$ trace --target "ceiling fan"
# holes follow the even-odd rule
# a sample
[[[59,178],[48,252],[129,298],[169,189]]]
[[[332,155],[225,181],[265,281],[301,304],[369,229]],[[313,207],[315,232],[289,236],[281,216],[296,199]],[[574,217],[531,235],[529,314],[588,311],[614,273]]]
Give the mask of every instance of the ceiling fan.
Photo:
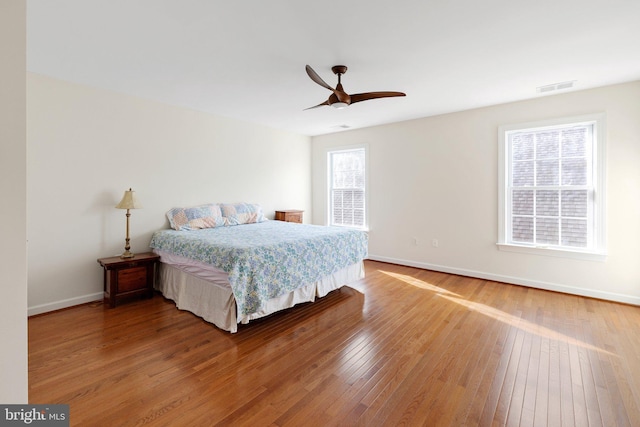
[[[373,99],[391,97],[406,96],[406,94],[401,92],[381,91],[383,92],[370,92],[350,95],[345,92],[341,83],[341,77],[347,70],[347,66],[341,65],[332,66],[332,72],[338,76],[338,83],[335,89],[330,86],[308,65],[306,65],[306,71],[310,78],[319,85],[333,92],[326,101],[306,109],[311,109],[326,105],[339,109],[344,108],[354,103]]]

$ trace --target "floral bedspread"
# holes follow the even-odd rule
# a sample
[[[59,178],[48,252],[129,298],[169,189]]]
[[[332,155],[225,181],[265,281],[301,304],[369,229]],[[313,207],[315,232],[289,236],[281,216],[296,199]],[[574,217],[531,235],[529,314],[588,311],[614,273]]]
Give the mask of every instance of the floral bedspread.
[[[213,265],[229,274],[229,279],[236,301],[239,317],[260,311],[263,301],[282,295],[360,261],[367,256],[368,235],[363,231],[342,228],[290,223],[272,220],[260,223],[186,231],[164,230],[155,232],[150,243],[150,247]]]

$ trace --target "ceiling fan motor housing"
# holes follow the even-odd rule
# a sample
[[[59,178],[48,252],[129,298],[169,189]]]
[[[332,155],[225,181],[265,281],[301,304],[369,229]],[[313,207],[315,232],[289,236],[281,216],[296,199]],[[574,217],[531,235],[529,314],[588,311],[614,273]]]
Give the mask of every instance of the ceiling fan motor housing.
[[[333,73],[337,75],[344,74],[345,74],[348,68],[346,67],[348,66],[340,65],[336,65],[331,68],[331,69]]]

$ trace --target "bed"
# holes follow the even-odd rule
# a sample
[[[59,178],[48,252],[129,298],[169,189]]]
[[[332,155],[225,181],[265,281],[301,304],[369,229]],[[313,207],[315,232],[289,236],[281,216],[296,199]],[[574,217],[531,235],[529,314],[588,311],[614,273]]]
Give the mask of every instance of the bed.
[[[266,219],[258,205],[244,204],[211,204],[192,208],[176,208],[167,213],[172,229],[160,230],[153,234],[150,245],[154,252],[161,256],[158,278],[155,286],[165,297],[174,301],[179,309],[189,311],[224,330],[235,333],[238,326],[303,302],[311,302],[341,287],[364,277],[363,259],[367,256],[367,234],[362,231],[350,229],[291,223]]]

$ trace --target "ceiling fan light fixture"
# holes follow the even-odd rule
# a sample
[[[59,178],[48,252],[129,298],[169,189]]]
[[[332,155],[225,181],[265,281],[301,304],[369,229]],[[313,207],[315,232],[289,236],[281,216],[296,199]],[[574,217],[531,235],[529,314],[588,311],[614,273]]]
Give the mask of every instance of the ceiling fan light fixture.
[[[307,74],[315,83],[332,92],[327,100],[315,106],[307,108],[307,110],[323,106],[331,106],[337,109],[342,109],[354,103],[373,99],[382,98],[402,96],[406,96],[403,92],[397,92],[385,91],[360,93],[351,95],[345,92],[341,83],[341,76],[347,71],[347,67],[343,65],[339,65],[332,67],[332,71],[338,76],[338,83],[335,89],[330,86],[308,65],[305,67]]]

